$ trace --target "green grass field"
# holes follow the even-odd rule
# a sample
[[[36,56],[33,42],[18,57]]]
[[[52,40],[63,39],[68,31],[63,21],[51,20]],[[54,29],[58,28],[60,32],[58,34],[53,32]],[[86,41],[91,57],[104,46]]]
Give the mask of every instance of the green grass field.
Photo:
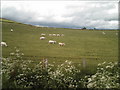
[[[43,58],[47,58],[49,63],[51,63],[55,62],[56,64],[57,65],[65,61],[65,60],[69,60],[76,64],[82,64],[82,61],[85,60],[87,69],[91,69],[91,68],[95,69],[94,67],[99,63],[104,62],[104,61],[108,62],[112,61],[113,62],[118,60],[118,35],[115,34],[119,31],[115,30],[85,30],[71,29],[57,28],[37,27],[29,25],[19,23],[12,21],[2,19],[2,41],[4,41],[7,43],[8,47],[3,47],[2,49],[2,53],[3,57],[8,57],[10,53],[14,51],[14,47],[18,47],[25,55],[24,54],[24,59],[31,59],[35,61],[36,63],[43,59]],[[49,39],[50,40],[55,40],[58,42],[64,42],[66,45],[62,47],[57,44],[48,44]],[[49,36],[48,34],[54,34],[52,33],[58,34],[56,33],[62,34],[66,35],[62,37]],[[39,37],[41,37],[41,33],[45,33],[46,35],[46,39],[44,40],[40,40]],[[15,30],[12,32],[10,31],[11,27]],[[103,32],[107,33],[104,35],[101,33]]]

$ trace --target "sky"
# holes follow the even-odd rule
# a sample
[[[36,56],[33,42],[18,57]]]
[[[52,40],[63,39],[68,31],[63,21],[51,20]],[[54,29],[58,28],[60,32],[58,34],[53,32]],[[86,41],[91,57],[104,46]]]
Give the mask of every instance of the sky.
[[[91,29],[95,28],[98,29],[118,29],[118,2],[114,1],[75,1],[54,1],[30,1],[32,0],[26,1],[8,1],[2,0],[1,8],[2,12],[2,18],[6,18],[12,20],[28,24],[44,26],[50,27],[69,28],[81,28],[85,27]]]

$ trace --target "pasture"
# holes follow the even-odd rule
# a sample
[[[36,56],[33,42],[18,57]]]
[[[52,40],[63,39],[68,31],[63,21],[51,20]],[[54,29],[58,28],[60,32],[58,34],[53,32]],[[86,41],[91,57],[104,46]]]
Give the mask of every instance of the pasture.
[[[95,68],[97,65],[97,64],[105,61],[106,62],[114,62],[118,60],[118,35],[115,34],[119,32],[116,30],[85,30],[75,29],[55,28],[41,27],[37,27],[30,25],[23,24],[12,21],[2,19],[2,41],[6,42],[8,46],[9,47],[2,47],[2,53],[3,57],[8,57],[10,53],[10,52],[14,52],[14,47],[17,47],[25,54],[23,58],[25,59],[23,60],[29,60],[27,59],[33,60],[33,62],[37,63],[44,58],[47,58],[49,63],[55,63],[55,65],[58,65],[62,63],[66,60],[71,61],[75,64],[81,64],[81,66],[84,60],[86,64],[86,68],[89,72],[89,70],[93,71],[97,69]],[[45,33],[46,35],[45,34],[46,39],[44,40],[40,40],[41,34],[41,33]],[[64,36],[56,37],[58,36],[49,36],[49,34],[64,34]],[[54,40],[58,42],[55,44],[49,44],[48,42],[50,40]],[[58,44],[59,42],[63,42],[67,45],[63,46],[59,46]],[[14,31],[12,32],[10,31],[11,29],[12,27]],[[102,33],[105,32],[105,34]]]

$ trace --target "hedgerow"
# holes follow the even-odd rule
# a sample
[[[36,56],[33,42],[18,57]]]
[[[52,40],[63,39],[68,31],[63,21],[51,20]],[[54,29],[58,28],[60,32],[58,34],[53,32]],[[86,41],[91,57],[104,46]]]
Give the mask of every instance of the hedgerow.
[[[16,49],[15,52],[11,53],[10,52],[10,57],[6,58],[2,58],[2,70],[3,88],[120,88],[119,79],[119,71],[120,69],[117,62],[113,63],[114,62],[104,63],[98,64],[97,70],[95,74],[93,75],[87,75],[83,77],[81,77],[80,65],[79,65],[76,67],[72,62],[67,60],[63,63],[59,65],[55,68],[54,64],[50,64],[44,65],[47,64],[42,61],[36,64],[31,60],[25,60],[21,57],[24,55],[19,49],[15,48]]]

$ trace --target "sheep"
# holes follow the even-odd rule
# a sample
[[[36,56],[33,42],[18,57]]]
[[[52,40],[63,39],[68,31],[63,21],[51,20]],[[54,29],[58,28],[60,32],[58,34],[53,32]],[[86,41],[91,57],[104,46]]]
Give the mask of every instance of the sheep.
[[[56,34],[53,34],[53,36],[56,36]]]
[[[118,35],[118,33],[115,34]]]
[[[105,34],[107,33],[103,32],[101,33]]]
[[[43,33],[40,35],[44,36],[47,35]]]
[[[56,42],[57,41],[49,40],[49,44],[55,44]]]
[[[40,40],[44,40],[46,38],[44,37],[40,37]]]
[[[49,34],[49,36],[52,36],[52,34]]]
[[[1,42],[1,44],[0,42],[1,46],[6,46],[7,48],[8,44],[7,46],[6,42]]]
[[[64,34],[49,34],[49,36],[64,36]]]
[[[64,46],[66,44],[64,43],[59,43],[60,46]]]
[[[13,29],[11,29],[11,32],[13,32]]]
[[[57,36],[60,36],[60,34],[57,34]]]
[[[61,34],[61,36],[64,36],[64,34]]]

